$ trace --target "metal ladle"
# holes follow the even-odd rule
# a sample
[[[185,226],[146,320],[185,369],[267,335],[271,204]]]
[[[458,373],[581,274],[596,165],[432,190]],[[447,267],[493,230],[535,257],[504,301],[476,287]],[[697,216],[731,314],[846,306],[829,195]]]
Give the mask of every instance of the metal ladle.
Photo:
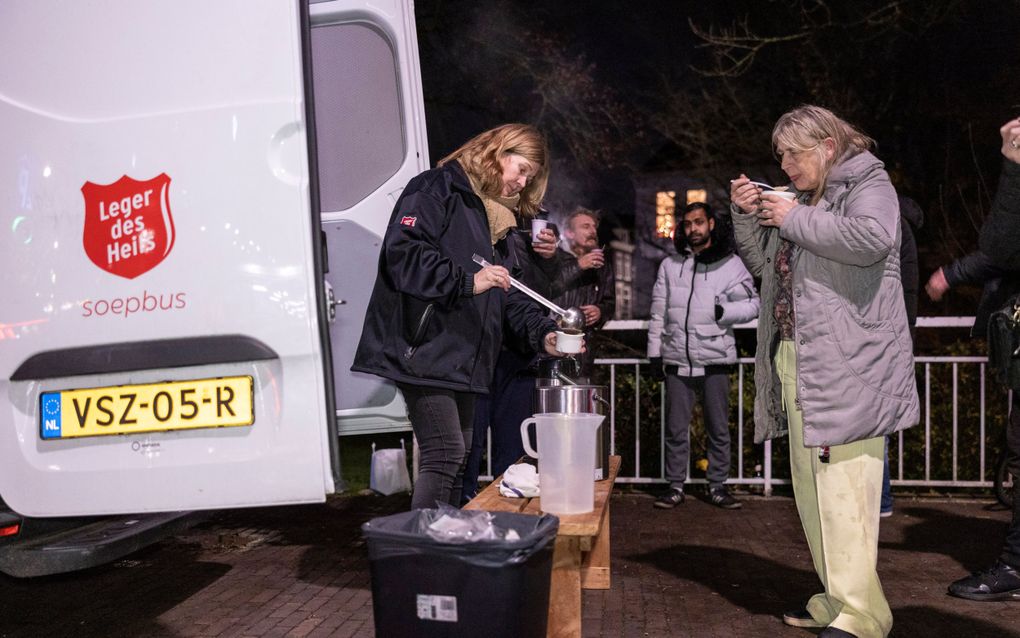
[[[564,309],[541,295],[515,278],[509,276],[509,284],[551,310],[558,315],[557,326],[562,330],[583,330],[585,322],[583,311],[576,307]],[[485,267],[492,265],[478,254],[473,254],[472,259],[475,263]]]

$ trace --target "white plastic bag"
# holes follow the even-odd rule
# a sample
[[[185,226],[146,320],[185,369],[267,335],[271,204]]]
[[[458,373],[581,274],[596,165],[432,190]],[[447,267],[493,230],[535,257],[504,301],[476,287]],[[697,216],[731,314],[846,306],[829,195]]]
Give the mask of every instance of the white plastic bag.
[[[384,495],[389,495],[399,492],[407,492],[411,490],[411,482],[407,468],[406,455],[403,439],[401,439],[401,448],[382,449],[377,451],[374,442],[371,446],[373,450],[370,467],[370,489]]]

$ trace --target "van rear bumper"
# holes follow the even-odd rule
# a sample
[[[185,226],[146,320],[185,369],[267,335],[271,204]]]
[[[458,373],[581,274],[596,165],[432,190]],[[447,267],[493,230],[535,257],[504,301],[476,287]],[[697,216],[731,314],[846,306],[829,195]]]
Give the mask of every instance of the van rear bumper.
[[[18,536],[0,543],[0,572],[19,578],[35,577],[75,571],[108,563],[187,529],[207,516],[207,512],[170,512],[127,516],[51,519],[27,519],[23,521],[23,532]],[[36,531],[32,531],[35,521],[43,525]]]
[[[9,378],[13,381],[25,381],[64,377],[215,364],[277,359],[279,355],[270,347],[257,339],[241,335],[221,335],[97,345],[54,350],[37,353],[23,362]]]

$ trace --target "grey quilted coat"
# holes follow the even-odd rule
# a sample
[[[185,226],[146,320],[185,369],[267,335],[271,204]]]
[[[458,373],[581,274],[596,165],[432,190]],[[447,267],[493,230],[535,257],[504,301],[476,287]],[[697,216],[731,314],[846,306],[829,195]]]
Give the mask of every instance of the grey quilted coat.
[[[761,313],[758,326],[755,377],[755,442],[786,435],[788,427],[781,405],[781,388],[773,361],[779,340],[773,311],[778,285],[774,264],[781,237],[794,243],[793,270],[793,297],[796,322],[794,344],[797,352],[798,406],[803,412],[805,447],[842,444],[892,433],[919,423],[919,409],[913,356],[899,271],[900,224],[897,196],[880,161],[869,152],[845,156],[830,172],[824,195],[817,205],[800,204],[791,209],[779,229],[760,227],[756,218],[731,207],[739,254],[750,272],[761,279]],[[800,193],[799,202],[807,201],[809,195]]]

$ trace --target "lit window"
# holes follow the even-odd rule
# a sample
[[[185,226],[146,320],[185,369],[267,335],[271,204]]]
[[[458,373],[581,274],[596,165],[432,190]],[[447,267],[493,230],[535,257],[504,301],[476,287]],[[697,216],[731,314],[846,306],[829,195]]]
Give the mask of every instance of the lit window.
[[[693,189],[691,190],[687,190],[686,195],[686,204],[699,203],[707,203],[707,191],[704,189]]]
[[[656,236],[662,238],[672,238],[674,233],[675,221],[674,217],[676,205],[676,191],[661,191],[656,193]]]

